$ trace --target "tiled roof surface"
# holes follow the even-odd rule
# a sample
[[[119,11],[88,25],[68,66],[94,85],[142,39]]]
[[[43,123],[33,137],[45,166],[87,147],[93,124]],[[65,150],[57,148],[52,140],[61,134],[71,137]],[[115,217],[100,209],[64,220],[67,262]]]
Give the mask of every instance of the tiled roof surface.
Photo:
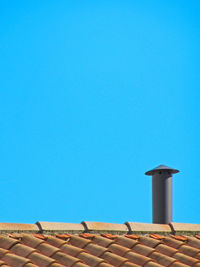
[[[74,267],[84,267],[88,266],[97,267],[134,267],[138,266],[153,267],[165,266],[176,267],[185,267],[187,266],[200,267],[200,225],[173,223],[169,225],[164,225],[137,223],[113,224],[105,223],[83,222],[81,224],[57,223],[38,222],[35,224],[22,224],[0,223],[0,266],[4,267],[8,266],[19,267],[61,267],[65,266]]]

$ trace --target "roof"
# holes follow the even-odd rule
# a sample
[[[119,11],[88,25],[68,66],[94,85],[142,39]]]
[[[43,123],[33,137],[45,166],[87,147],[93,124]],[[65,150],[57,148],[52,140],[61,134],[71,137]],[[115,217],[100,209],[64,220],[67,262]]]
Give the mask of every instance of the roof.
[[[79,224],[63,223],[39,222],[35,224],[22,224],[0,223],[0,266],[4,267],[8,266],[19,267],[61,267],[65,266],[74,267],[84,267],[88,266],[97,267],[134,267],[138,266],[153,267],[165,266],[176,267],[185,267],[187,266],[200,267],[200,224],[192,224],[174,223],[162,225],[158,224],[151,224],[128,222],[123,224],[84,222]]]

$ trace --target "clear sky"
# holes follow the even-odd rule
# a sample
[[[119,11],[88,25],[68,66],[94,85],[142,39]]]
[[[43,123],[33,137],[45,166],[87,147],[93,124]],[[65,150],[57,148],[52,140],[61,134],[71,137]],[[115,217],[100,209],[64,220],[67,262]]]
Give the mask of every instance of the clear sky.
[[[123,223],[127,221],[152,222],[151,191],[151,177],[145,176],[144,172],[161,164],[168,165],[181,171],[173,177],[173,220],[177,222],[200,223],[200,78],[200,4],[199,0],[183,1],[103,1],[29,0],[31,1],[1,1],[0,14],[0,175],[0,222],[34,223],[38,221],[69,222],[93,221]]]

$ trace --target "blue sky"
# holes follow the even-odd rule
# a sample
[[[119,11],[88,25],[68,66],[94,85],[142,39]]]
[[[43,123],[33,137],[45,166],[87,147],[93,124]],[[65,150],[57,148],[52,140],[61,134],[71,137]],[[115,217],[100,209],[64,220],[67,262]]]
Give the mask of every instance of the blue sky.
[[[127,221],[152,222],[151,191],[151,177],[144,176],[144,172],[162,163],[181,170],[173,178],[173,220],[177,222],[200,223],[200,175],[199,171],[200,155],[199,127],[200,107],[200,84],[199,80],[200,62],[200,53],[199,20],[200,5],[199,1],[47,1],[2,1],[0,11],[0,150],[0,222],[9,222],[33,223],[39,221],[71,222],[92,221],[123,223]]]

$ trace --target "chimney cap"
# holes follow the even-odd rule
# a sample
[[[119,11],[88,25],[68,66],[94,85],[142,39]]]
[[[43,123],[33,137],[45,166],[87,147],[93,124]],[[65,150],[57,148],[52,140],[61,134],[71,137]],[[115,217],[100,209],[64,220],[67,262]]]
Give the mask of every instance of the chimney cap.
[[[151,176],[155,174],[156,172],[163,171],[167,171],[171,173],[172,174],[178,173],[179,171],[179,170],[163,165],[159,165],[159,166],[151,170],[146,172],[145,175],[149,175]]]

